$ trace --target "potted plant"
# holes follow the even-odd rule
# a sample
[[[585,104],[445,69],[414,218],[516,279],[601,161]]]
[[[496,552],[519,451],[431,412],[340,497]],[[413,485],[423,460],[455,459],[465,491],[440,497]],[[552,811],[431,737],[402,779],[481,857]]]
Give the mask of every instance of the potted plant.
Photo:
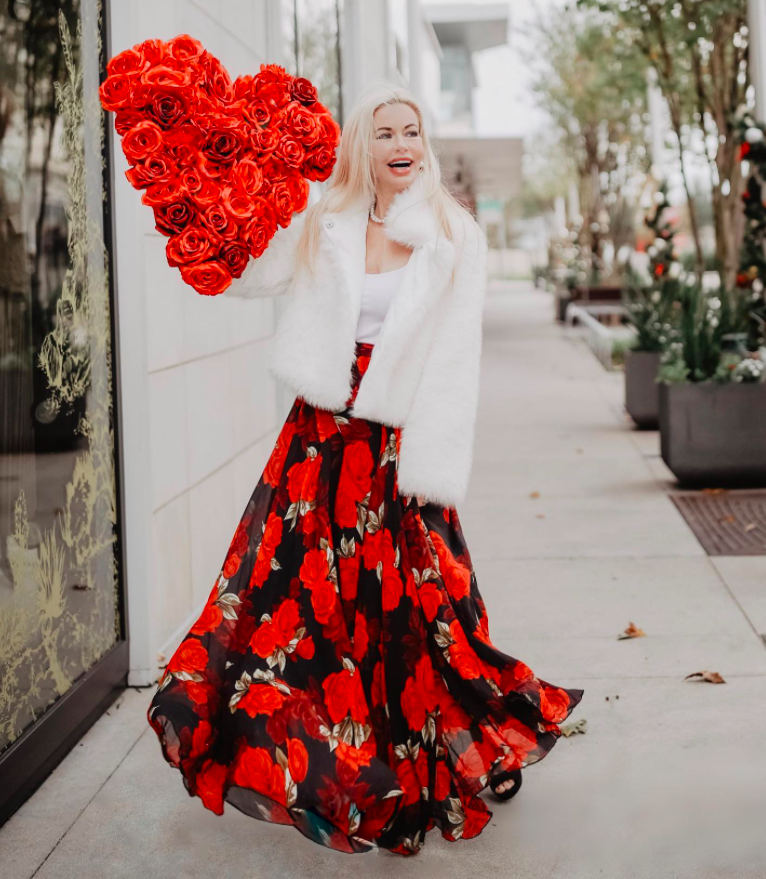
[[[681,267],[675,256],[674,247],[675,228],[667,218],[666,209],[670,206],[667,197],[667,188],[664,181],[655,197],[657,204],[654,214],[646,218],[646,224],[655,233],[654,241],[646,251],[649,258],[648,274],[644,279],[630,265],[626,266],[626,284],[623,290],[623,298],[627,319],[636,332],[635,340],[625,356],[625,408],[639,429],[657,429],[659,425],[659,389],[657,378],[661,355],[677,337],[676,316],[679,295]]]
[[[680,483],[710,487],[766,485],[766,364],[760,350],[750,351],[746,346],[751,307],[747,297],[724,291],[708,292],[695,280],[681,285],[679,337],[668,345],[659,368],[661,456]]]

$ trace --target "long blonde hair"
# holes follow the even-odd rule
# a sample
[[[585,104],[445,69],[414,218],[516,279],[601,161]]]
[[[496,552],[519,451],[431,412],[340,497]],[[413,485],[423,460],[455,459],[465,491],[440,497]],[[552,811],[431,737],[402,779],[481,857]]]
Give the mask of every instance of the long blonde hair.
[[[307,208],[304,225],[296,247],[296,270],[307,269],[312,276],[322,219],[326,211],[342,211],[352,207],[372,205],[375,195],[375,185],[371,165],[374,131],[374,112],[385,104],[404,103],[412,108],[417,117],[424,148],[423,169],[418,172],[427,198],[434,212],[440,229],[449,240],[453,240],[449,216],[450,205],[472,216],[465,206],[447,189],[442,180],[440,164],[425,130],[421,110],[412,93],[407,89],[381,78],[370,83],[356,101],[342,130],[336,163],[326,189],[318,202]]]

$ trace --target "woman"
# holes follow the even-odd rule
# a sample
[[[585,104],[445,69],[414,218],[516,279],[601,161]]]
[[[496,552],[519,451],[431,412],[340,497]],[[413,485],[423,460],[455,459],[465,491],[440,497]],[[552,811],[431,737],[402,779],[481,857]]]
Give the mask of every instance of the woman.
[[[465,495],[471,461],[478,382],[487,244],[474,218],[444,189],[419,108],[409,92],[386,83],[373,85],[357,103],[344,128],[335,172],[322,199],[292,219],[227,296],[289,296],[277,330],[269,369],[298,394],[240,522],[206,606],[168,664],[147,713],[168,762],[181,770],[187,791],[218,815],[225,801],[256,818],[295,826],[310,839],[345,853],[381,848],[405,855],[417,852],[434,825],[448,841],[477,836],[492,816],[480,794],[488,785],[500,799],[509,799],[521,785],[521,768],[545,757],[584,691],[554,687],[491,643],[485,609],[455,506]]]

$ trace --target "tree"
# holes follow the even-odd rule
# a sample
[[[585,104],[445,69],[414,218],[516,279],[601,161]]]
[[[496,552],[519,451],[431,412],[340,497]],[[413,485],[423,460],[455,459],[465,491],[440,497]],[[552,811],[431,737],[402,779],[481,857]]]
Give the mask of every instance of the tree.
[[[621,42],[627,47],[634,47],[657,72],[658,83],[667,101],[672,126],[677,140],[696,251],[697,270],[702,273],[704,262],[699,232],[699,218],[684,161],[684,154],[692,139],[685,136],[686,127],[700,131],[704,157],[709,167],[717,262],[724,286],[732,287],[737,272],[744,229],[741,201],[743,182],[739,164],[734,115],[738,106],[744,102],[747,83],[747,0],[577,0],[577,7],[584,11],[596,9],[607,16],[615,33],[622,33]]]
[[[633,235],[634,193],[648,170],[649,156],[646,140],[646,112],[645,63],[623,43],[601,14],[578,14],[574,9],[558,10],[547,22],[539,20],[528,61],[538,72],[533,83],[541,105],[550,115],[561,134],[560,146],[575,170],[578,185],[584,244],[589,245],[594,266],[601,267],[604,241],[610,238],[616,250]]]

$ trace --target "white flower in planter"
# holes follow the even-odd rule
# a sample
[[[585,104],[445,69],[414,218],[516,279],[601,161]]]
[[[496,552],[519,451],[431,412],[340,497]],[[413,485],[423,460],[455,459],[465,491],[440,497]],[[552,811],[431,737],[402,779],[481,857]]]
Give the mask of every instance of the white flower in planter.
[[[757,293],[761,293],[763,291],[764,287],[763,283],[760,278],[755,278],[752,284],[752,290]]]
[[[732,380],[738,382],[759,382],[763,376],[766,365],[762,360],[751,358],[745,358],[736,366],[732,374]]]
[[[682,267],[680,263],[675,261],[670,264],[668,271],[668,276],[673,279],[677,279],[681,273]]]
[[[749,143],[756,143],[760,142],[764,139],[764,135],[763,131],[759,128],[755,127],[751,127],[746,130],[745,135],[745,140]]]
[[[663,238],[659,237],[655,239],[654,244],[655,249],[659,251],[663,251],[667,246],[667,242]]]
[[[661,295],[659,291],[654,291],[651,295],[651,301],[656,304],[660,302],[661,298]]]

